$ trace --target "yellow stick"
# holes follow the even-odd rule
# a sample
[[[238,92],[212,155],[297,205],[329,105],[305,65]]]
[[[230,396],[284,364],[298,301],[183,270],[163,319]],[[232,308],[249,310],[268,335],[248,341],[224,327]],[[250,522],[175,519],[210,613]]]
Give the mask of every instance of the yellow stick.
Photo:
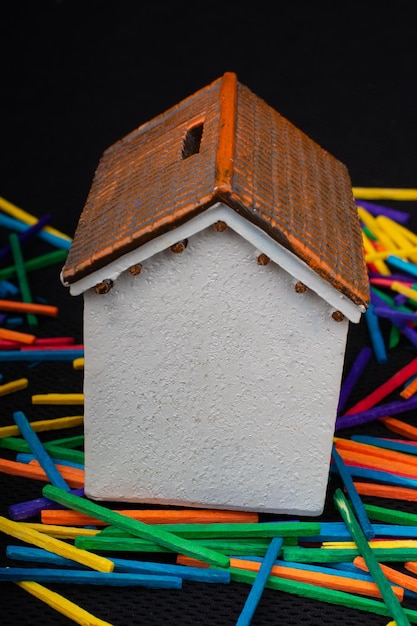
[[[359,217],[366,226],[372,233],[376,238],[379,243],[385,248],[397,248],[397,246],[390,236],[381,228],[376,218],[367,211],[367,210],[360,206],[359,205],[357,209]]]
[[[73,366],[75,370],[80,370],[84,369],[84,358],[82,357],[79,358],[74,360],[73,362]]]
[[[109,623],[98,618],[67,599],[63,596],[35,582],[27,581],[23,581],[14,583],[35,597],[39,599],[60,613],[66,616],[82,626],[113,626]]]
[[[406,296],[410,299],[416,302],[417,302],[417,291],[415,291],[415,290],[405,286],[401,283],[397,281],[393,281],[391,284],[391,289]]]
[[[366,255],[365,257],[368,263],[368,258],[376,252],[374,247],[371,241],[363,231],[362,233],[363,243]],[[374,262],[375,266],[380,273],[384,275],[390,275],[391,273],[388,267],[383,260],[376,259]]]
[[[73,539],[78,536],[96,536],[101,530],[76,527],[55,525],[53,524],[49,525],[49,524],[27,522],[24,523],[26,527],[44,534],[50,536],[61,539]]]
[[[353,187],[352,191],[355,198],[366,200],[380,199],[401,200],[417,200],[417,189],[411,188],[383,188]]]
[[[32,529],[28,528],[20,522],[12,521],[4,517],[0,516],[0,530],[5,533],[25,542],[32,544],[44,549],[92,568],[97,571],[108,572],[112,572],[114,568],[114,564],[110,559],[91,553],[86,550],[78,548],[64,541],[51,537]]]
[[[6,395],[14,392],[28,387],[28,379],[24,378],[20,378],[5,384],[0,385],[0,396]]]
[[[380,539],[382,540],[368,541],[370,548],[382,548],[386,549],[401,548],[417,548],[417,540],[384,540]],[[331,549],[338,548],[349,549],[357,547],[355,542],[351,541],[326,541],[322,543],[322,546]]]
[[[387,249],[379,251],[372,251],[365,253],[365,258],[366,262],[372,262],[385,259],[390,256],[405,257],[410,257],[417,254],[417,245],[400,248],[395,248]]]
[[[84,417],[82,416],[71,416],[65,417],[31,422],[31,427],[35,432],[39,432],[53,430],[57,430],[80,426],[83,425]],[[0,438],[20,436],[22,435],[18,426],[14,425],[12,426],[8,426],[0,427]]]
[[[20,208],[8,201],[4,198],[0,196],[0,209],[9,215],[20,221],[25,223],[31,226],[38,222],[38,218],[37,218]],[[50,226],[45,226],[44,229],[46,231],[61,238],[71,241],[71,239],[69,236]]]
[[[398,248],[406,248],[412,244],[416,245],[416,241],[411,241],[407,231],[405,231],[398,227],[398,225],[396,221],[388,217],[383,215],[378,215],[375,219],[381,230],[385,232],[393,241]],[[416,256],[415,252],[408,254],[412,262],[416,262]],[[398,252],[397,251],[397,255],[400,256]]]
[[[81,393],[50,393],[46,394],[37,394],[32,396],[32,403],[35,404],[61,405],[64,404],[75,405],[75,404],[79,405],[83,404],[84,400],[84,395]]]

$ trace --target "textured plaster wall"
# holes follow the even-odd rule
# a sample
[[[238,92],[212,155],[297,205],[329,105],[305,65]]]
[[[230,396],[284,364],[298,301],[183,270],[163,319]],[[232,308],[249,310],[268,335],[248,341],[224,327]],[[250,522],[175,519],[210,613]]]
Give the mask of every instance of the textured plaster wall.
[[[323,508],[348,325],[347,319],[338,323],[331,317],[332,309],[313,292],[295,293],[295,279],[272,262],[262,267],[256,262],[259,251],[230,229],[220,233],[210,228],[190,237],[186,250],[180,255],[167,250],[145,261],[138,277],[124,271],[108,294],[98,295],[92,290],[85,292],[85,381],[86,493],[96,499],[161,503],[299,514],[320,514]]]

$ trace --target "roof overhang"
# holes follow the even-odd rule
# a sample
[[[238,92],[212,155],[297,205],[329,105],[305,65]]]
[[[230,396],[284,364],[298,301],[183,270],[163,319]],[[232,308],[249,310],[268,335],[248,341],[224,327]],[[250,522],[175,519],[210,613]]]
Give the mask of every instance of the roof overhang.
[[[276,241],[261,229],[241,216],[228,206],[222,203],[218,203],[178,227],[155,238],[132,251],[111,262],[107,265],[71,284],[65,283],[61,275],[61,280],[65,286],[69,287],[72,296],[80,295],[105,280],[117,280],[121,273],[129,269],[133,265],[143,262],[157,253],[166,250],[179,241],[184,240],[220,221],[224,221],[232,229],[292,276],[296,281],[300,281],[324,300],[332,307],[341,313],[352,322],[359,323],[362,314],[366,311],[364,306],[356,304],[313,271],[306,263]]]

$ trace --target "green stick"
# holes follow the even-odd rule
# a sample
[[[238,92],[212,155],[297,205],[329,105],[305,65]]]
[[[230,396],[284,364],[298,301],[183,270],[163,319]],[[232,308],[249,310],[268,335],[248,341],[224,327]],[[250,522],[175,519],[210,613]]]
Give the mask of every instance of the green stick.
[[[263,537],[269,539],[275,537],[284,537],[315,536],[318,527],[320,533],[320,524],[307,522],[270,522],[260,523],[256,522],[254,523],[184,523],[158,524],[158,528],[162,529],[169,532],[173,532],[177,535],[189,538],[246,538]],[[123,536],[123,531],[117,528],[109,527],[105,531],[107,536]],[[304,535],[304,530],[307,530],[307,535]]]
[[[42,491],[43,495],[49,499],[69,507],[74,510],[84,513],[121,528],[135,536],[153,541],[172,550],[220,567],[229,567],[230,560],[226,555],[170,533],[160,530],[154,526],[132,519],[85,499],[50,485],[46,485]]]
[[[58,263],[65,261],[68,254],[68,250],[58,250],[39,256],[24,262],[24,267],[26,272],[37,270]],[[6,280],[17,275],[17,267],[14,265],[6,268],[0,269],[0,280]]]
[[[306,548],[299,546],[284,547],[283,554],[283,560],[301,563],[325,563],[352,562],[356,556],[361,556],[360,548]],[[372,552],[379,561],[384,562],[398,562],[408,560],[417,560],[417,548],[372,548]]]
[[[83,464],[84,462],[84,453],[81,451],[54,445],[53,443],[46,442],[42,444],[51,456],[76,463]],[[31,451],[30,447],[27,442],[21,439],[13,437],[6,437],[4,438],[0,438],[0,448],[10,449],[19,452],[30,453]]]
[[[15,264],[17,275],[22,301],[28,303],[32,303],[33,301],[29,284],[27,278],[24,261],[18,236],[15,232],[9,235],[9,240],[14,262]],[[29,325],[33,327],[38,325],[37,317],[33,313],[28,313],[26,317]]]
[[[417,526],[417,514],[400,511],[373,505],[364,504],[366,510],[370,518],[378,521],[403,525]]]
[[[151,540],[134,537],[110,537],[98,535],[89,537],[80,535],[75,538],[74,545],[79,548],[96,552],[100,551],[153,552],[173,552],[170,548],[166,547]],[[189,544],[203,546],[208,549],[215,550],[220,553],[245,556],[248,554],[255,556],[264,556],[269,546],[270,540],[266,538],[252,539],[210,539],[187,539]]]
[[[383,599],[387,607],[397,626],[410,626],[410,623],[398,599],[393,592],[391,586],[381,568],[359,524],[342,491],[338,487],[333,496],[334,502],[349,530],[364,559],[368,569],[380,591]]]

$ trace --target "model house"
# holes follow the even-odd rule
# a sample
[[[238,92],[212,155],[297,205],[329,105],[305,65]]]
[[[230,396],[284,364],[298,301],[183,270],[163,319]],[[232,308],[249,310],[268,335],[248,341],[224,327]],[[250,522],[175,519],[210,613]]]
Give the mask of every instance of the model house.
[[[333,436],[349,323],[358,323],[369,302],[368,278],[363,254],[361,230],[347,168],[239,81],[231,71],[143,125],[107,149],[100,161],[61,276],[72,295],[84,298],[84,370],[86,494],[97,499],[308,515],[320,515],[324,506]]]

